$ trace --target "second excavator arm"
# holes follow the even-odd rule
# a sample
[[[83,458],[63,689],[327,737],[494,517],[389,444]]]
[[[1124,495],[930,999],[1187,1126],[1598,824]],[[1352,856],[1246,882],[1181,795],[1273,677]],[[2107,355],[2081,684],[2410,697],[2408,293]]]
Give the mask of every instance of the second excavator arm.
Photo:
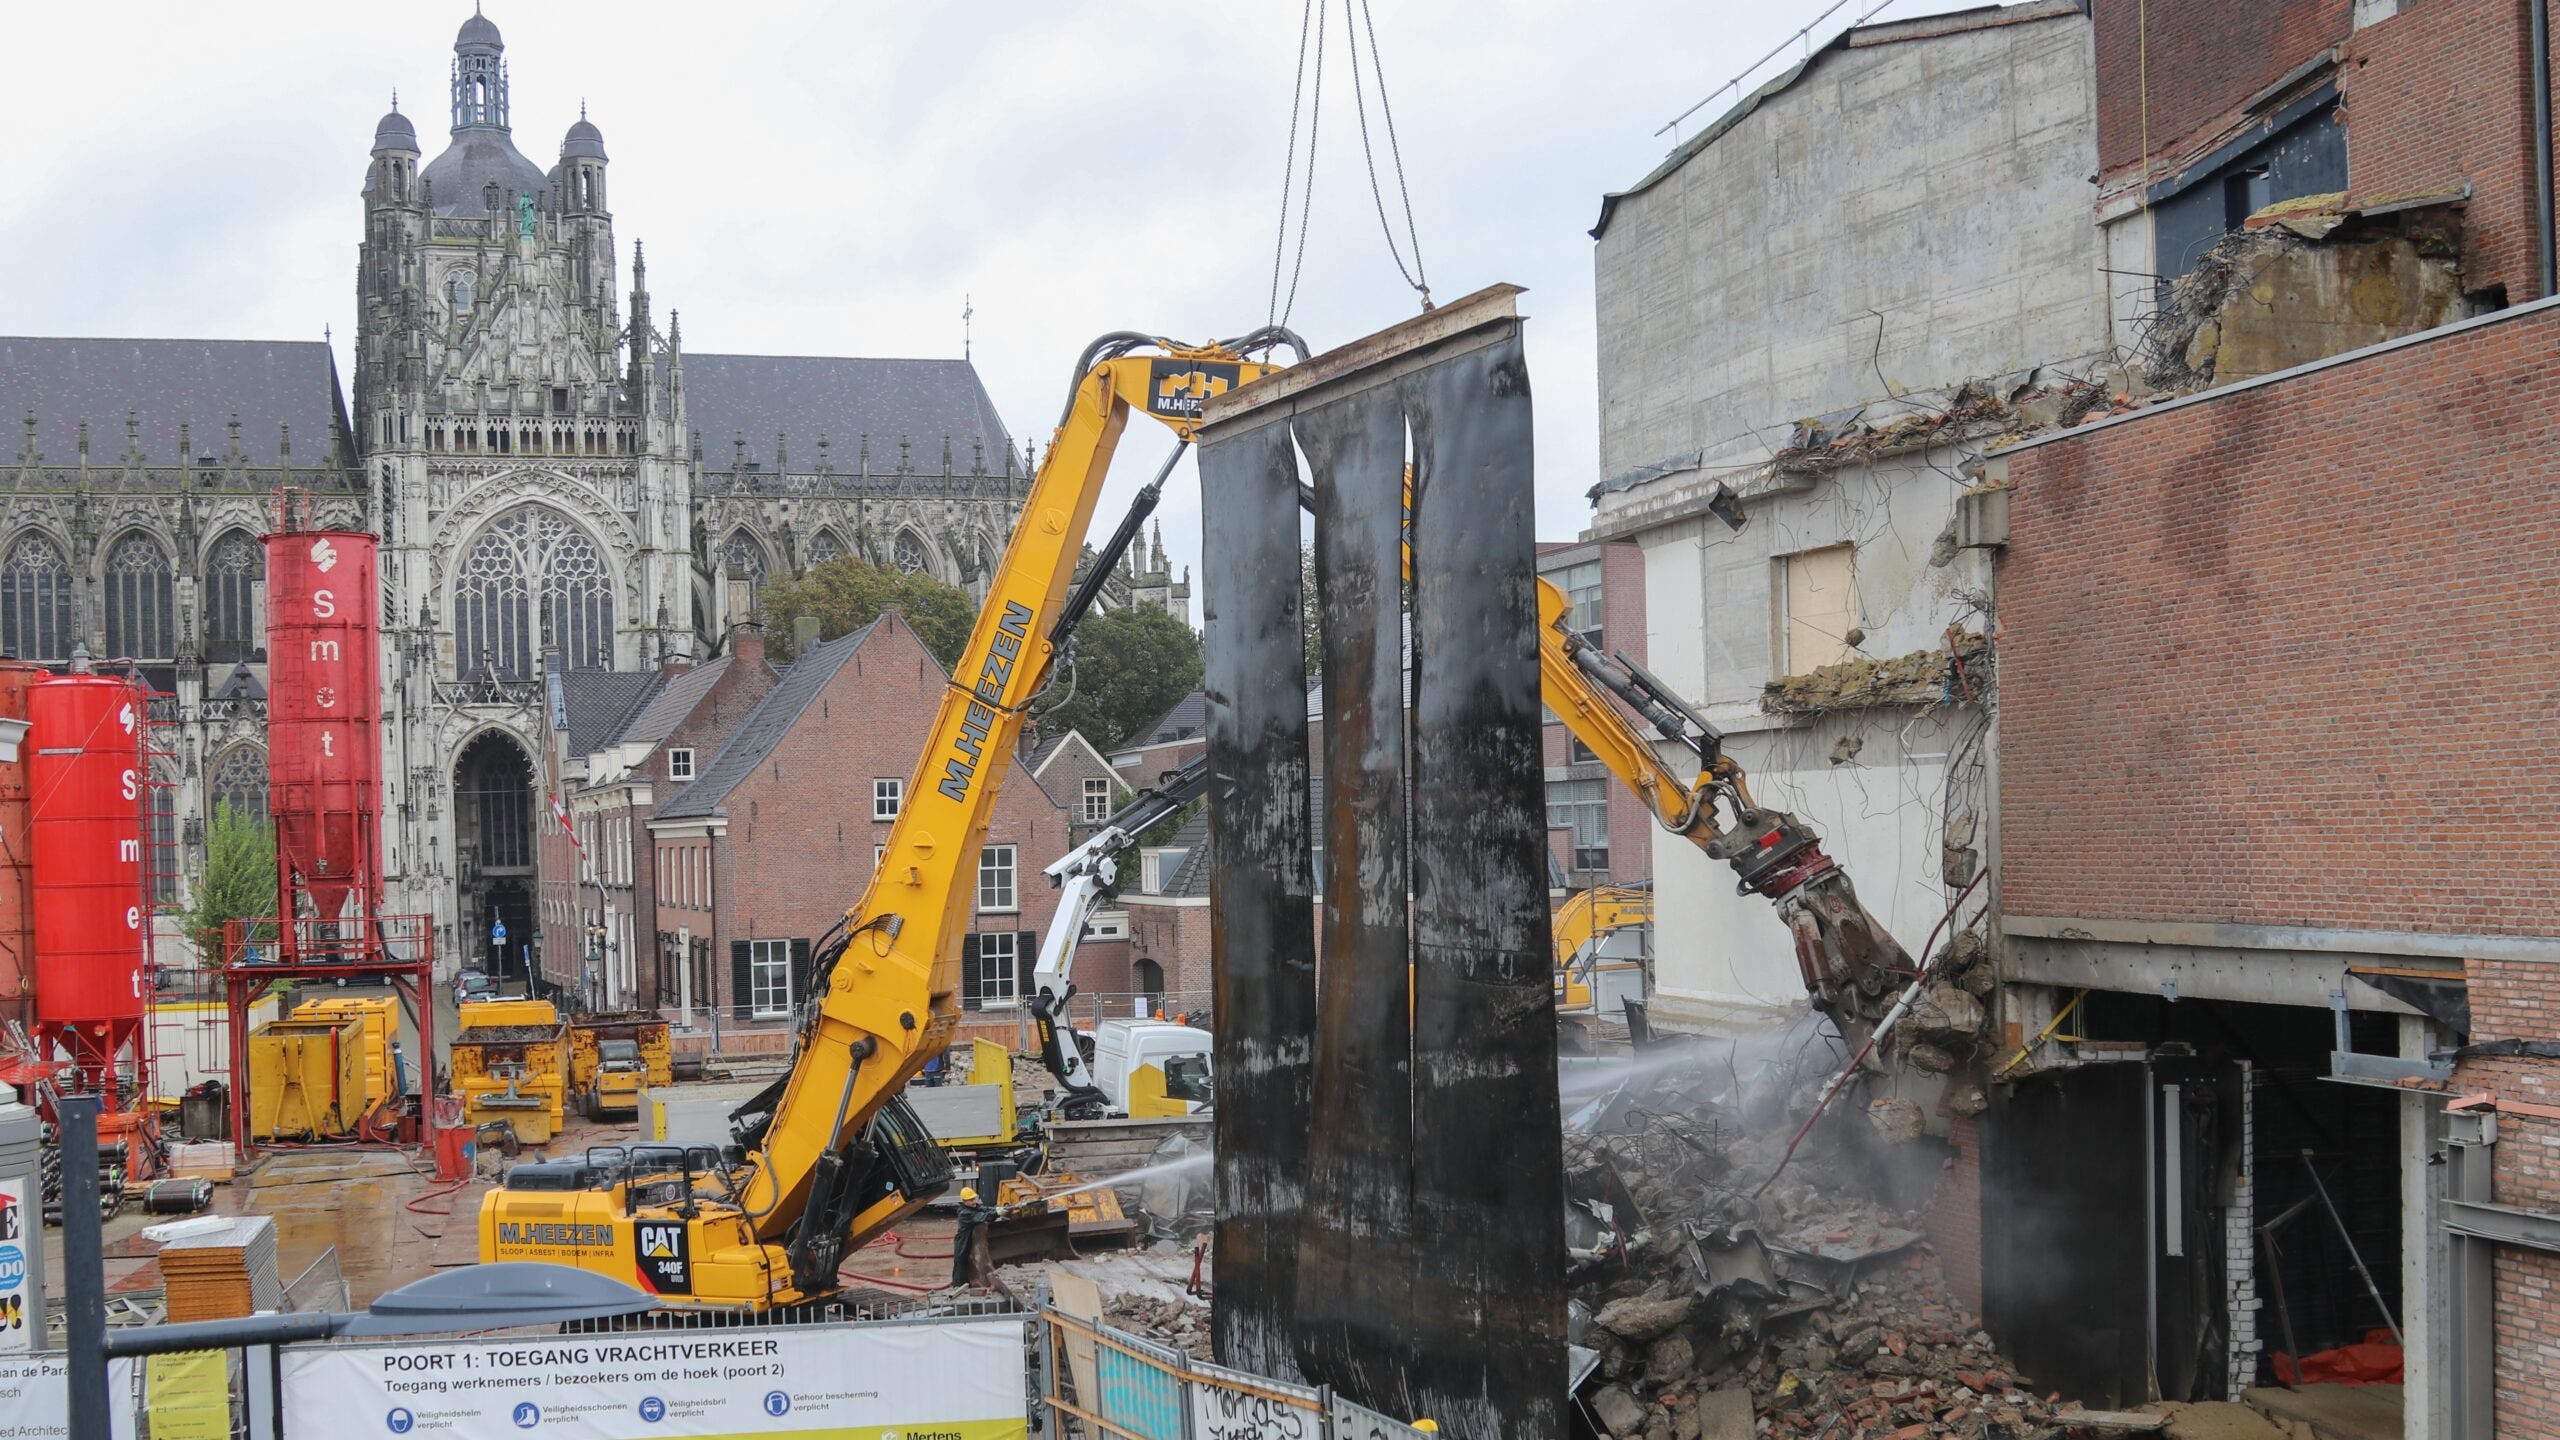
[[[1859,901],[1848,876],[1827,853],[1813,828],[1790,813],[1761,807],[1753,800],[1744,771],[1724,750],[1722,733],[1640,664],[1621,653],[1605,653],[1567,625],[1569,603],[1559,588],[1539,580],[1539,638],[1543,700],[1569,730],[1644,801],[1660,824],[1731,867],[1739,890],[1772,900],[1791,934],[1804,981],[1814,1002],[1855,1045],[1874,1026],[1912,962],[1892,935]],[[1664,741],[1689,750],[1699,768],[1688,781],[1668,766],[1626,711],[1649,723]]]

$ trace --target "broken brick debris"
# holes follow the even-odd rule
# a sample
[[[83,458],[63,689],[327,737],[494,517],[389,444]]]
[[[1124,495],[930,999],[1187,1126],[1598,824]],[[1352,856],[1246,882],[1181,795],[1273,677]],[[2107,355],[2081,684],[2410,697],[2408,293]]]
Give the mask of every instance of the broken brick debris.
[[[1886,1440],[1948,1435],[1973,1440],[2047,1440],[2072,1430],[2074,1412],[2033,1391],[1947,1285],[1913,1215],[1872,1196],[1847,1120],[1826,1121],[1791,1168],[1755,1200],[1751,1193],[1776,1165],[1792,1124],[1746,1124],[1746,1102],[1716,1088],[1725,1066],[1701,1047],[1701,1066],[1628,1087],[1635,1093],[1577,1113],[1589,1129],[1567,1136],[1568,1191],[1616,1236],[1601,1258],[1576,1267],[1573,1339],[1600,1357],[1581,1397],[1593,1419],[1620,1440],[1710,1440],[1721,1435]],[[1785,1099],[1779,1121],[1803,1114],[1822,1078],[1805,1075]],[[1950,1002],[1943,1014],[1953,1023],[1963,1010]]]

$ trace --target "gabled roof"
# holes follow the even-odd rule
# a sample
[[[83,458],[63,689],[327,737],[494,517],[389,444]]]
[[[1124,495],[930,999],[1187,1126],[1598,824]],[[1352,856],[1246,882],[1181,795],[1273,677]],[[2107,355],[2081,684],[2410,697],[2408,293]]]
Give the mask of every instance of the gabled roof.
[[[584,757],[605,749],[656,689],[662,677],[657,671],[572,670],[563,677],[563,700],[566,712],[566,746],[569,757]]]
[[[341,389],[328,343],[309,341],[0,337],[0,456],[14,457],[24,443],[23,418],[35,416],[37,445],[51,464],[75,464],[80,423],[87,421],[92,465],[113,465],[126,449],[125,420],[129,411],[139,420],[140,449],[154,465],[189,464],[177,445],[182,421],[198,455],[227,453],[229,420],[240,419],[240,447],[254,466],[280,465],[280,426],[291,427],[296,464],[304,468],[352,465]]]
[[[664,741],[688,717],[731,665],[735,655],[726,654],[668,677],[607,743],[612,745],[633,744],[654,747]]]
[[[1034,778],[1040,777],[1050,763],[1062,753],[1071,749],[1078,749],[1090,757],[1095,764],[1108,772],[1110,768],[1106,757],[1078,730],[1071,728],[1056,736],[1044,739],[1025,762]]]
[[[1005,475],[1012,442],[974,366],[966,360],[688,354],[683,355],[684,399],[689,425],[699,434],[705,467],[725,470],[735,457],[734,443],[743,438],[745,460],[774,470],[777,434],[792,444],[800,469],[815,470],[820,437],[829,440],[829,467],[840,474],[856,469],[864,436],[868,436],[871,474],[894,473],[901,439],[910,442],[909,466],[916,472],[940,473],[943,440],[951,440],[954,470],[966,474],[976,459],[972,441],[982,441],[988,474]]]
[[[695,780],[654,811],[652,820],[714,817],[723,814],[726,798],[775,750],[808,707],[879,625],[875,622],[811,649],[787,669]]]
[[[1142,728],[1117,747],[1114,753],[1123,753],[1151,746],[1202,737],[1205,733],[1205,693],[1195,689],[1178,701],[1153,723]]]

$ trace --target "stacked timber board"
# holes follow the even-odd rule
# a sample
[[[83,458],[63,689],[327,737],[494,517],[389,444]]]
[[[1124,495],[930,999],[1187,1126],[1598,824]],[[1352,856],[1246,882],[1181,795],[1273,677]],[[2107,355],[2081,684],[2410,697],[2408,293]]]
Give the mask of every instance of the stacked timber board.
[[[273,1222],[266,1216],[225,1218],[169,1239],[158,1256],[171,1322],[247,1317],[258,1312],[280,1310],[282,1299]]]

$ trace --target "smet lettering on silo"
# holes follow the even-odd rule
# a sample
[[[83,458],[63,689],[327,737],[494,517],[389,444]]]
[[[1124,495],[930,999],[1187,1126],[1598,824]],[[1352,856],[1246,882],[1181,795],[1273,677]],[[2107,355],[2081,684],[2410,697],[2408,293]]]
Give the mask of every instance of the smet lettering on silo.
[[[500,1245],[546,1246],[576,1248],[604,1248],[613,1245],[613,1227],[606,1224],[534,1223],[500,1221],[497,1226]]]
[[[982,762],[984,746],[1007,681],[1025,643],[1031,610],[1019,602],[1007,601],[988,656],[972,689],[974,697],[964,714],[961,729],[952,742],[952,755],[946,759],[945,774],[936,787],[940,794],[955,801],[965,800],[971,781]]]

